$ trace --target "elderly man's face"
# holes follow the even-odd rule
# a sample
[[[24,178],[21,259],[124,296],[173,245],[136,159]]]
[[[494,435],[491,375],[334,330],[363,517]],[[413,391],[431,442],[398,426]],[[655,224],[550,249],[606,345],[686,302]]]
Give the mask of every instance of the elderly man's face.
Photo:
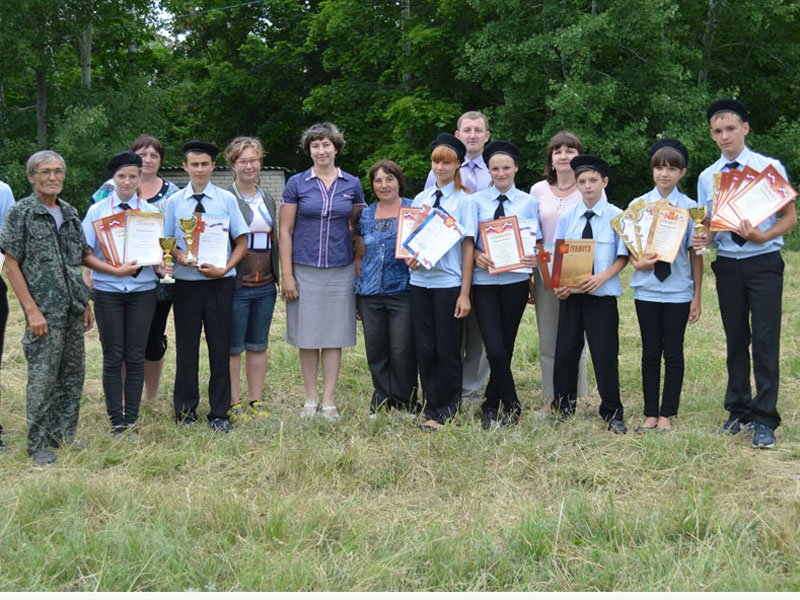
[[[52,160],[37,164],[33,174],[29,175],[29,180],[32,185],[34,193],[38,196],[45,197],[55,197],[62,192],[65,175],[65,167],[59,160]]]

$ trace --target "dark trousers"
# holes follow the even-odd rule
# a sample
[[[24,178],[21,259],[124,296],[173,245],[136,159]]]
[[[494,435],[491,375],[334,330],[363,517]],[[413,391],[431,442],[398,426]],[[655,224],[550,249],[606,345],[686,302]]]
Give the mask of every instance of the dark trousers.
[[[374,389],[370,405],[371,413],[383,405],[399,409],[412,410],[417,409],[417,363],[411,314],[411,305],[409,296],[406,294],[394,296],[357,296],[357,302],[363,327],[366,354]]]
[[[601,401],[599,412],[602,418],[607,421],[614,418],[622,419],[624,411],[620,398],[618,359],[619,347],[618,329],[619,319],[616,296],[595,296],[576,292],[560,302],[558,328],[554,367],[554,387],[556,398],[554,406],[564,413],[575,413],[579,359],[584,345],[584,334],[588,343]]]
[[[149,330],[145,353],[145,360],[152,361],[158,361],[163,358],[167,348],[167,338],[165,334],[167,322],[172,305],[172,299],[167,300],[157,300],[153,317]]]
[[[9,312],[9,307],[7,297],[7,287],[5,282],[0,276],[0,368],[2,368],[2,362],[4,342],[4,338]],[[0,426],[0,434],[2,434],[2,426]]]
[[[103,355],[103,386],[107,410],[113,430],[122,430],[135,424],[138,418],[144,379],[144,360],[147,338],[156,302],[155,290],[129,293],[96,291],[94,303],[95,314]],[[124,389],[124,406],[122,370],[125,366]]]
[[[782,299],[784,263],[779,251],[740,260],[718,257],[711,266],[715,274],[720,309],[727,345],[727,361],[728,381],[724,404],[731,416],[745,422],[758,421],[774,429],[780,425],[781,419],[777,410]],[[756,394],[752,395],[750,380],[750,348],[751,342]]]
[[[208,390],[210,407],[209,420],[217,418],[225,419],[230,405],[230,372],[229,368],[230,330],[234,284],[233,276],[205,281],[192,281],[178,280],[174,285],[174,318],[176,337],[176,373],[174,385],[174,405],[176,417],[179,421],[186,415],[195,415],[199,402],[199,350],[201,331],[204,329],[210,364],[210,376]]]
[[[642,339],[642,381],[644,401],[644,416],[649,417],[671,417],[677,415],[684,374],[684,336],[690,309],[690,303],[665,303],[635,300],[636,310]],[[664,361],[664,385],[660,411],[659,405],[660,380],[662,356]]]
[[[423,390],[424,414],[426,418],[444,423],[456,414],[461,396],[462,368],[461,347],[463,333],[463,321],[454,317],[456,303],[461,287],[430,289],[411,285],[410,296],[413,319],[413,327],[421,382]]]
[[[520,414],[521,408],[517,395],[511,367],[515,342],[520,322],[525,309],[529,293],[528,280],[517,283],[504,285],[475,285],[472,289],[473,302],[490,369],[490,377],[485,393],[486,399],[482,406],[484,413],[496,413],[502,404],[504,411],[510,414]]]

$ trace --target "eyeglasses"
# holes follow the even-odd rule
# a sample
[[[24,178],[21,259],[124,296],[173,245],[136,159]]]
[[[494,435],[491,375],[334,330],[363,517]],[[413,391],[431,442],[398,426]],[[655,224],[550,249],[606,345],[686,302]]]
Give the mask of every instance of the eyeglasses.
[[[237,160],[236,163],[237,165],[242,166],[256,165],[260,164],[261,160],[260,158],[254,158],[256,159],[241,160]]]
[[[57,177],[65,177],[65,169],[59,168],[57,169],[51,169],[33,170],[33,173],[44,176],[44,177],[48,178],[54,175]]]

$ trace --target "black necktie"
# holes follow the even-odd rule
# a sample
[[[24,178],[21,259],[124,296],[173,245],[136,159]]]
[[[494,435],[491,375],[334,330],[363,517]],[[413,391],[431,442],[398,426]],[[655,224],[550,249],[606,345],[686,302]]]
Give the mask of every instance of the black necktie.
[[[197,204],[194,212],[201,213],[205,213],[205,209],[202,203],[202,199],[206,195],[202,193],[198,194],[193,194],[193,198],[197,201]]]
[[[656,278],[661,282],[665,281],[669,277],[671,273],[671,264],[663,261],[656,261],[654,268],[654,273]]]
[[[500,194],[497,199],[499,204],[494,214],[494,219],[498,219],[504,217],[505,217],[505,213],[503,203],[509,200],[505,194]]]
[[[741,166],[739,162],[734,160],[734,161],[726,163],[725,167],[729,169],[730,170],[738,170],[738,167]]]
[[[595,214],[592,210],[588,210],[583,214],[587,221],[582,233],[582,239],[593,239],[593,232],[592,227],[590,222]]]
[[[125,210],[123,211],[131,210],[131,209],[130,205],[124,202],[118,205],[120,209]]]
[[[442,191],[437,189],[435,193],[435,202],[434,200],[433,208],[435,209],[440,207],[440,201],[443,196],[443,192]]]

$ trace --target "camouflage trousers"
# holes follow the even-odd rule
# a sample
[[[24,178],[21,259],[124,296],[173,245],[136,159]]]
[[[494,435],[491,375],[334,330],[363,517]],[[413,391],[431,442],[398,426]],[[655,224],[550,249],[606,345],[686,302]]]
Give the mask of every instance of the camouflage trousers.
[[[28,452],[34,452],[42,449],[56,447],[65,442],[71,442],[74,438],[78,423],[81,393],[83,388],[85,367],[83,317],[79,315],[66,327],[49,327],[47,335],[40,337],[33,336],[27,328],[23,340],[23,347],[28,364],[26,415],[28,424]]]

